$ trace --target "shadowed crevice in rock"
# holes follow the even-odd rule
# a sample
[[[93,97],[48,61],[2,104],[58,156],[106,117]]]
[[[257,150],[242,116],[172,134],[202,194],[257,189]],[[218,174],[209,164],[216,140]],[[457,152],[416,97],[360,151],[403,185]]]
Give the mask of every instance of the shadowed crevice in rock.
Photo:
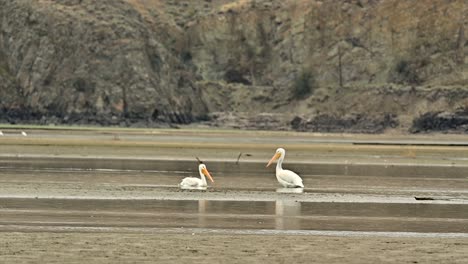
[[[395,128],[399,124],[396,116],[389,114],[385,114],[381,116],[366,116],[362,114],[353,114],[342,116],[331,116],[325,114],[307,119],[303,119],[299,117],[295,117],[291,122],[291,127],[295,130],[299,131],[320,132],[334,132],[332,133],[340,132],[363,133],[381,133],[390,128]]]
[[[411,128],[410,132],[414,133],[435,132],[449,132],[468,133],[468,109],[462,109],[455,112],[430,112],[426,113],[415,119]]]

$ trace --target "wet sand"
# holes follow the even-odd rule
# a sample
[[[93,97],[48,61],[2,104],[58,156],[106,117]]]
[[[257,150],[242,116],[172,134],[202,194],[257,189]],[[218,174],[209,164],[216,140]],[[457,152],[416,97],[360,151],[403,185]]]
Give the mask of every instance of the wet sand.
[[[160,130],[36,130],[29,130],[27,138],[15,136],[12,130],[3,132],[8,136],[0,138],[0,256],[4,263],[152,263],[158,262],[257,263],[465,263],[468,258],[468,149],[464,144],[467,136],[419,136],[318,135],[283,132],[260,132]],[[306,187],[301,193],[286,193],[280,190],[271,171],[263,167],[276,147],[276,138],[289,150],[285,163],[303,176]],[[199,156],[206,161],[217,182],[205,191],[183,191],[176,188],[180,179],[195,174],[193,156]]]
[[[374,237],[311,236],[279,235],[209,235],[197,233],[189,234],[169,234],[165,233],[147,234],[112,233],[42,233],[32,232],[26,233],[2,232],[0,242],[0,255],[3,263],[165,263],[353,263],[465,263],[468,258],[468,239],[446,238],[408,238]]]
[[[212,161],[223,161],[258,162],[268,160],[276,148],[281,146],[288,150],[286,162],[291,163],[329,162],[339,163],[348,162],[403,163],[435,164],[434,162],[449,165],[468,165],[468,136],[462,135],[396,135],[371,135],[325,134],[259,131],[192,130],[104,129],[69,130],[53,129],[51,130],[30,130],[27,137],[20,136],[20,130],[3,130],[5,136],[0,137],[0,156],[30,156],[110,158],[125,158],[171,160],[193,160],[195,156]]]

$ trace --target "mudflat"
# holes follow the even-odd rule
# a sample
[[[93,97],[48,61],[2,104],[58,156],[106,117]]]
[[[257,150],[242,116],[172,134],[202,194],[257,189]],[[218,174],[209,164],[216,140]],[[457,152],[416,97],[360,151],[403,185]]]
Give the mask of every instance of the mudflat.
[[[201,233],[177,234],[158,233],[154,234],[104,233],[36,233],[2,232],[0,236],[0,256],[3,263],[461,263],[466,263],[468,256],[468,239],[452,238],[415,238],[369,237],[318,236],[286,235],[253,235],[205,234]]]
[[[0,144],[0,263],[319,263],[466,263],[468,259],[468,196],[468,156],[467,137],[462,135],[448,136],[331,135],[283,132],[257,132],[178,130],[62,129],[29,129],[26,136],[21,136],[18,128],[4,130]],[[279,187],[274,176],[274,169],[265,169],[265,164],[279,145],[287,149],[286,165],[303,177],[306,188],[300,192],[286,192]],[[195,156],[203,158],[217,181],[205,191],[186,191],[178,189],[177,184],[184,176],[196,176]]]

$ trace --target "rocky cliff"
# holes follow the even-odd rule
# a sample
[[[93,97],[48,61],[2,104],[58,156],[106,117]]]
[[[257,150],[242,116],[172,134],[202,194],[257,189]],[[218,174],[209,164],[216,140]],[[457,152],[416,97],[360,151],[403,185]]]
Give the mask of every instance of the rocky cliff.
[[[49,122],[118,124],[122,122],[164,122],[187,123],[201,116],[206,116],[206,109],[200,98],[200,90],[194,86],[190,71],[165,41],[164,31],[147,24],[142,15],[131,5],[124,1],[105,0],[101,1],[86,1],[76,0],[48,1],[24,0],[6,1],[2,0],[0,12],[1,19],[0,48],[4,59],[0,65],[2,77],[11,80],[8,90],[2,89],[0,106],[8,118],[43,119]]]
[[[437,130],[466,132],[468,128],[468,3],[464,0],[419,1],[373,0],[314,1],[310,0],[101,0],[0,0],[0,120],[15,122],[156,126],[163,124],[181,124],[194,123],[214,126],[259,129],[292,129],[304,131],[357,132],[377,133],[392,130],[416,132]]]

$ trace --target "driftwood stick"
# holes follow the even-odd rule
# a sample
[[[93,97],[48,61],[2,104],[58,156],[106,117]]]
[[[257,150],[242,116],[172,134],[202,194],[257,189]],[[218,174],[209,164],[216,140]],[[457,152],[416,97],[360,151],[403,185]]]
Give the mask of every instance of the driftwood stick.
[[[239,161],[242,155],[242,152],[240,152],[237,158],[236,165],[239,164]]]

